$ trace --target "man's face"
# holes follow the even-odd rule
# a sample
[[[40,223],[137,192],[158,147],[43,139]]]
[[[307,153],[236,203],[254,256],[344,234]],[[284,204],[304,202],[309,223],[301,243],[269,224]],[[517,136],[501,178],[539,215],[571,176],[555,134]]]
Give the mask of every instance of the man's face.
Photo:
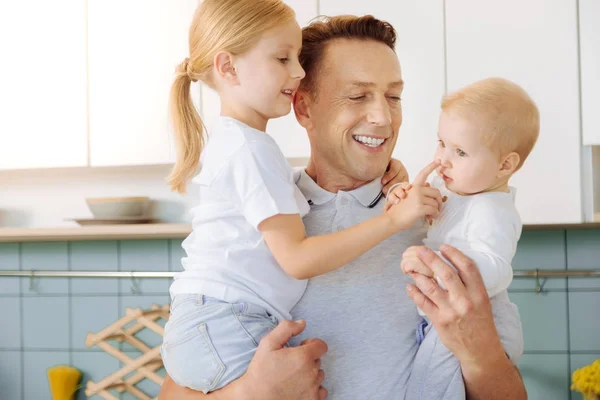
[[[396,54],[385,44],[370,40],[338,39],[328,43],[321,66],[319,75],[315,77],[316,89],[315,98],[307,104],[310,123],[306,126],[311,144],[313,160],[323,168],[336,171],[350,178],[361,181],[370,181],[383,175],[391,157],[402,121],[402,111],[400,98],[403,87],[400,65]]]

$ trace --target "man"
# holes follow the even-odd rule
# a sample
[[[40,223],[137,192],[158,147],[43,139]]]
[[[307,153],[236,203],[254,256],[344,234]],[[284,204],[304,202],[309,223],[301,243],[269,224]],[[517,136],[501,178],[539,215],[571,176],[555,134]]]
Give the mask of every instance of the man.
[[[415,394],[406,392],[406,384],[418,347],[414,331],[421,321],[414,304],[429,316],[441,339],[460,361],[468,399],[526,399],[526,392],[515,364],[522,352],[522,337],[518,313],[505,293],[492,300],[498,332],[495,325],[490,303],[477,268],[457,250],[449,248],[441,253],[456,266],[458,274],[433,253],[424,248],[420,257],[444,283],[447,290],[442,290],[435,281],[420,275],[413,276],[414,284],[399,269],[400,257],[407,247],[421,243],[425,232],[416,228],[398,234],[342,268],[310,280],[304,295],[291,314],[306,321],[282,323],[262,341],[246,374],[228,386],[207,396],[178,387],[170,379],[166,380],[160,399],[321,399],[328,395],[332,399],[413,399]],[[304,29],[301,62],[306,74],[293,104],[297,120],[307,131],[311,145],[311,158],[307,169],[298,174],[297,183],[311,205],[311,211],[304,221],[308,235],[322,234],[346,228],[383,211],[382,189],[380,180],[390,159],[402,120],[400,97],[403,85],[400,66],[394,50],[395,32],[389,24],[369,16],[359,17],[340,16],[314,23]],[[288,348],[282,346],[289,340],[295,346]]]

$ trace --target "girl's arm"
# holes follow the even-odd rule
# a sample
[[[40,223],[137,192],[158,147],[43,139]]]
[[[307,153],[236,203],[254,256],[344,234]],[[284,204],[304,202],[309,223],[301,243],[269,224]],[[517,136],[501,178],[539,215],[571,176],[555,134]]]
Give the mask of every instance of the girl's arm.
[[[423,186],[422,182],[437,167],[437,163],[430,163],[419,175],[406,199],[393,206],[383,214],[341,231],[319,236],[307,237],[302,220],[298,214],[278,214],[262,221],[258,226],[270,250],[281,267],[289,274],[298,279],[306,279],[329,272],[348,263],[399,231],[408,229],[419,219],[429,215],[437,216],[441,200],[439,190]]]

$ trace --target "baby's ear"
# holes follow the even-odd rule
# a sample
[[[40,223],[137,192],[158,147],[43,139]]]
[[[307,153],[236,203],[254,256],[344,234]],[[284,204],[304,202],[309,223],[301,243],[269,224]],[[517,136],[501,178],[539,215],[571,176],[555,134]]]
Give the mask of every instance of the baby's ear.
[[[512,175],[516,170],[519,165],[520,161],[520,156],[516,152],[512,152],[505,156],[500,167],[499,172],[499,177],[503,177]]]

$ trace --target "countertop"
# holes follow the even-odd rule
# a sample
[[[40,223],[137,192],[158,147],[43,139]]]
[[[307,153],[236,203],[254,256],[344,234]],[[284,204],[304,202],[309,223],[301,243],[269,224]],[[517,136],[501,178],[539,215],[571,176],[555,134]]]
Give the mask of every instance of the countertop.
[[[153,223],[155,224],[132,224],[110,225],[103,225],[57,228],[0,228],[0,242],[64,241],[101,240],[148,239],[185,238],[191,231],[191,225],[185,224]]]
[[[174,239],[187,237],[191,231],[191,225],[187,224],[155,223],[151,224],[101,225],[76,227],[54,228],[0,228],[0,242],[35,242],[99,240],[155,239]],[[596,213],[596,222],[582,223],[536,224],[527,224],[523,226],[523,230],[552,230],[575,229],[600,229],[600,213]]]

